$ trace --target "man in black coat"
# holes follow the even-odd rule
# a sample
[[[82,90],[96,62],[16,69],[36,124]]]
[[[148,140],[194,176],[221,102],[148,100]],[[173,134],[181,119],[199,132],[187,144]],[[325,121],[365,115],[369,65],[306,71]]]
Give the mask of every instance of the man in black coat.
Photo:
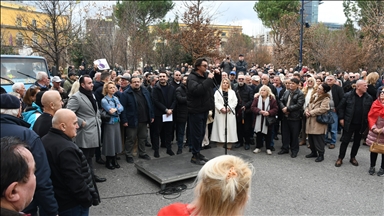
[[[253,91],[248,85],[244,83],[245,76],[241,74],[238,77],[234,90],[236,94],[238,100],[238,104],[236,108],[237,131],[238,141],[234,148],[239,148],[243,146],[245,140],[245,145],[244,147],[246,151],[250,149],[251,140],[250,139],[249,128],[252,123],[252,112],[250,108],[252,104],[253,100]]]
[[[174,155],[171,145],[171,140],[173,129],[173,124],[172,120],[170,121],[163,121],[163,116],[168,117],[173,114],[173,111],[176,106],[175,89],[172,85],[168,84],[168,74],[164,71],[160,71],[159,76],[159,81],[154,87],[152,91],[152,97],[154,109],[155,118],[153,124],[154,131],[152,143],[155,154],[158,153],[160,133],[164,133],[164,143],[167,149],[167,154]]]
[[[345,94],[339,106],[339,118],[340,124],[344,127],[343,132],[341,139],[341,144],[338,159],[335,164],[336,167],[340,167],[345,156],[348,145],[351,139],[353,134],[354,134],[353,140],[354,139],[350,155],[350,161],[354,166],[358,166],[358,163],[355,157],[356,157],[359,148],[362,135],[368,126],[367,117],[368,119],[368,113],[372,104],[372,97],[366,92],[368,87],[366,81],[362,80],[358,80],[356,83],[356,89]]]
[[[60,109],[55,114],[52,121],[52,127],[48,133],[42,139],[45,149],[51,170],[51,178],[54,189],[56,199],[59,206],[59,215],[79,215],[85,212],[89,212],[89,207],[93,205],[98,205],[100,201],[99,195],[90,168],[84,155],[77,145],[72,142],[72,140],[76,135],[78,127],[76,114],[72,111],[68,109]]]
[[[182,81],[180,85],[176,90],[176,95],[177,109],[176,111],[177,113],[175,121],[176,124],[177,138],[178,149],[177,154],[181,154],[182,153],[183,141],[186,124],[188,117],[187,96],[187,92],[186,85],[188,76],[187,75],[183,75],[182,77]]]
[[[261,83],[257,86],[256,87],[254,91],[255,94],[258,93],[260,88],[264,85],[268,86],[271,90],[274,95],[277,96],[277,91],[273,84],[271,83],[270,82],[270,78],[268,74],[263,74],[261,77]]]
[[[279,106],[283,113],[282,126],[282,143],[283,145],[281,150],[278,154],[280,155],[289,153],[289,148],[291,151],[291,157],[296,158],[299,151],[299,137],[301,118],[303,114],[303,107],[305,100],[304,94],[298,89],[299,81],[296,77],[287,82],[287,90],[279,100]]]
[[[239,74],[239,72],[243,72],[243,74],[246,74],[247,68],[248,67],[247,62],[244,61],[244,56],[245,55],[241,54],[239,56],[239,61],[235,63],[237,64],[235,65],[237,74]]]

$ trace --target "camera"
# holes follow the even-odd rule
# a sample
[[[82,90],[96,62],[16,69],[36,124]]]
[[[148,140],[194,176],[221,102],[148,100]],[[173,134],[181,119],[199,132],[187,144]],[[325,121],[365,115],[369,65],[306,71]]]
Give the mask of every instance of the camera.
[[[229,57],[226,57],[227,60],[229,60]]]

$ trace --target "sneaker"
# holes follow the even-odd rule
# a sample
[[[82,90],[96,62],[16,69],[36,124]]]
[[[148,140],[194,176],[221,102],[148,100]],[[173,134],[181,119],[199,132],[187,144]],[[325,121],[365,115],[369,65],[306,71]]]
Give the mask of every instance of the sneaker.
[[[199,153],[198,154],[199,159],[205,162],[209,161],[209,159],[203,155]]]
[[[272,155],[272,151],[269,149],[267,149],[266,152],[268,155]]]
[[[147,160],[151,160],[150,156],[146,154],[144,155],[139,155],[139,159],[140,158]]]
[[[382,168],[381,167],[377,174],[379,176],[384,176],[384,169]]]
[[[368,171],[370,175],[373,175],[375,172],[375,167],[370,167],[369,171]]]
[[[193,155],[191,159],[191,163],[198,165],[204,165],[205,163],[205,161],[201,160],[200,159],[197,155]]]
[[[252,152],[256,154],[261,152],[261,149],[257,148]]]

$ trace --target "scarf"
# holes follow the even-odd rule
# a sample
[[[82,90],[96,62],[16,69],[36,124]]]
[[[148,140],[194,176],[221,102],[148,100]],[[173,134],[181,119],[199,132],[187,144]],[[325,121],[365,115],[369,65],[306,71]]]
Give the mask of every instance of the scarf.
[[[96,100],[92,92],[93,91],[89,91],[85,89],[81,86],[79,87],[79,91],[85,95],[86,95],[86,96],[89,100],[91,103],[94,109],[95,113],[97,113],[97,105]]]
[[[257,132],[262,132],[263,134],[267,134],[268,132],[268,128],[266,125],[266,120],[264,116],[259,114],[259,115],[256,116],[256,120],[255,125],[254,132],[259,133]],[[265,109],[263,109],[263,100],[261,94],[258,99],[257,109],[258,108],[261,110],[267,111],[270,110],[269,104],[270,100],[270,98],[268,97],[265,99],[264,104]]]
[[[374,101],[368,114],[368,121],[369,129],[373,129],[372,128],[376,123],[377,120],[379,116],[382,118],[384,118],[384,105],[381,103],[379,97],[378,99]]]

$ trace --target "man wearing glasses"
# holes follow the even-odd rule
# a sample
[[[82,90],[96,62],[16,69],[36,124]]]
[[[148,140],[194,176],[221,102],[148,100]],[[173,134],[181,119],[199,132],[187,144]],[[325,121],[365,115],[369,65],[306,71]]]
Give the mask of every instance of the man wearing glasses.
[[[213,92],[214,84],[213,77],[216,81],[220,81],[220,73],[218,77],[212,73],[206,73],[207,68],[208,64],[207,60],[203,58],[198,58],[195,63],[194,68],[188,77],[187,82],[187,102],[189,122],[188,128],[191,135],[189,139],[192,150],[193,155],[190,162],[199,165],[204,165],[208,159],[204,156],[200,154],[200,150],[205,133],[205,128],[209,110],[214,109],[214,99]]]

